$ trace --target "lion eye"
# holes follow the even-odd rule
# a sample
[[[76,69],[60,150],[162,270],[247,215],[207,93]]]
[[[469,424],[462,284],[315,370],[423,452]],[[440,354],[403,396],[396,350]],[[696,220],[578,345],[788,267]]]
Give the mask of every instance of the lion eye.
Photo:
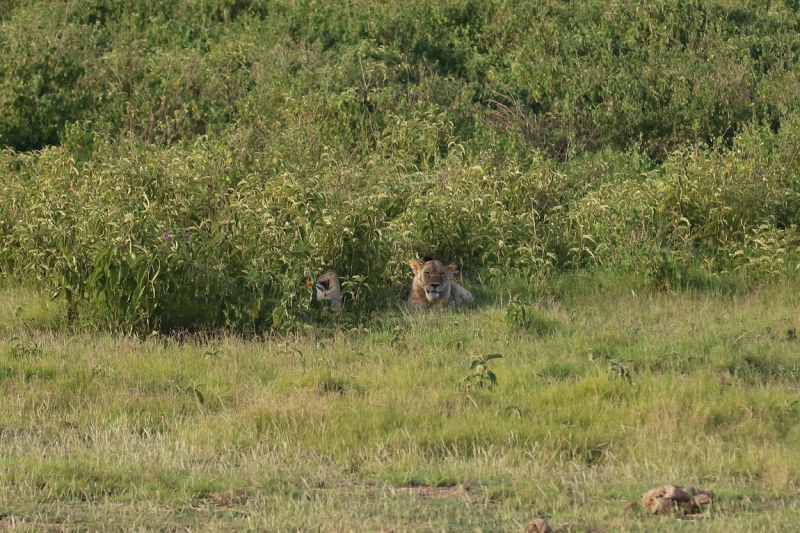
[[[429,278],[430,277],[430,273],[429,272],[425,272],[424,274],[426,278]]]

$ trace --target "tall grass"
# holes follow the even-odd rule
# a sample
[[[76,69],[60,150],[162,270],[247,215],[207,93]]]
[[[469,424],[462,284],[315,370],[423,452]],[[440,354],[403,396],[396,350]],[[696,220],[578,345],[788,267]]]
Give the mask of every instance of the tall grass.
[[[188,147],[148,148],[132,141],[98,142],[71,127],[68,146],[30,154],[6,152],[1,156],[5,174],[0,202],[0,268],[7,275],[36,280],[48,291],[67,299],[70,319],[139,332],[184,328],[229,327],[245,331],[286,331],[328,316],[311,297],[305,285],[324,269],[335,269],[344,280],[346,321],[359,322],[389,302],[409,280],[407,260],[427,254],[459,263],[470,277],[490,280],[500,272],[514,271],[531,278],[566,269],[607,266],[634,273],[662,288],[712,285],[719,276],[755,280],[794,272],[797,265],[797,187],[791,153],[797,144],[795,123],[788,123],[778,135],[755,129],[739,136],[730,151],[676,152],[657,169],[644,171],[638,158],[622,159],[608,154],[565,167],[538,157],[524,168],[485,167],[453,153],[426,170],[397,168],[377,158],[364,167],[323,160],[313,171],[263,168],[274,155],[254,154],[239,146],[200,141]],[[78,160],[81,150],[92,150],[91,160]]]
[[[67,299],[70,320],[129,331],[224,328],[255,332],[290,330],[328,318],[307,294],[305,281],[332,267],[345,279],[345,322],[359,324],[404,288],[408,259],[427,255],[459,263],[469,278],[487,280],[507,269],[531,278],[554,271],[611,266],[645,277],[661,288],[706,286],[722,275],[758,280],[796,270],[798,124],[792,67],[797,61],[797,14],[791,5],[734,7],[722,2],[633,4],[626,2],[572,4],[458,1],[437,5],[415,2],[398,5],[243,1],[136,2],[78,1],[53,10],[49,2],[27,0],[10,4],[2,13],[0,97],[7,111],[0,119],[0,191],[0,270]]]

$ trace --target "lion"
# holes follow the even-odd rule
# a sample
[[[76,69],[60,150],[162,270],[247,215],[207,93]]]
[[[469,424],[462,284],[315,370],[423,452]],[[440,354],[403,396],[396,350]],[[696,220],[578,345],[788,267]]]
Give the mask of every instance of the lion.
[[[316,283],[316,296],[317,300],[330,300],[331,304],[331,309],[338,310],[343,309],[342,298],[342,294],[340,282],[338,275],[334,271],[330,271],[318,276]]]
[[[426,261],[424,265],[417,260],[411,260],[410,265],[414,273],[414,277],[408,301],[409,307],[419,309],[429,305],[434,308],[442,309],[452,307],[457,307],[465,303],[470,303],[474,301],[472,294],[450,278],[457,267],[453,264],[446,266],[439,261],[434,260]]]

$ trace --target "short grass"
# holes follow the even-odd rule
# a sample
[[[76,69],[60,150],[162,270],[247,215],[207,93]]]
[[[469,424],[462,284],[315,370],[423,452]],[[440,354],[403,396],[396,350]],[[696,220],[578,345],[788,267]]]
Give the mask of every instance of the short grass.
[[[800,522],[800,288],[787,282],[735,294],[661,293],[596,276],[589,278],[563,278],[535,291],[522,287],[516,304],[526,306],[527,323],[507,319],[508,297],[483,297],[483,306],[456,313],[387,313],[365,330],[310,332],[284,339],[184,336],[136,338],[104,332],[69,331],[62,326],[61,308],[28,290],[5,286],[0,298],[0,528],[67,530],[122,528],[130,530],[401,531],[519,531],[529,519],[540,515],[555,523],[579,521],[607,531],[787,531]],[[690,484],[717,492],[719,502],[702,518],[647,517],[637,503],[642,492],[662,483]],[[498,378],[494,389],[465,383],[473,355],[503,354],[487,364]]]

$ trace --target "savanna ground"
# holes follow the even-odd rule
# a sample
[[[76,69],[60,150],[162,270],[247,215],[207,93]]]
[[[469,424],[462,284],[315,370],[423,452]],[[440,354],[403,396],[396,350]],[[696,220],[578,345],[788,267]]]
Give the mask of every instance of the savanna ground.
[[[800,432],[800,370],[797,360],[800,293],[795,283],[779,283],[743,293],[662,293],[602,275],[564,277],[529,293],[539,303],[527,307],[525,324],[509,317],[508,302],[480,293],[481,307],[453,313],[390,313],[372,329],[313,333],[263,340],[228,336],[154,335],[146,339],[101,332],[65,332],[61,326],[63,309],[28,290],[5,286],[0,301],[0,374],[4,399],[0,406],[0,509],[3,527],[59,530],[117,528],[150,530],[399,531],[515,531],[536,515],[557,523],[577,520],[606,531],[790,531],[800,520],[800,456],[796,453]],[[704,516],[687,519],[646,516],[638,498],[645,490],[666,482],[691,484],[715,491],[719,500]],[[504,356],[487,362],[498,383],[469,379],[471,358],[494,353]]]

